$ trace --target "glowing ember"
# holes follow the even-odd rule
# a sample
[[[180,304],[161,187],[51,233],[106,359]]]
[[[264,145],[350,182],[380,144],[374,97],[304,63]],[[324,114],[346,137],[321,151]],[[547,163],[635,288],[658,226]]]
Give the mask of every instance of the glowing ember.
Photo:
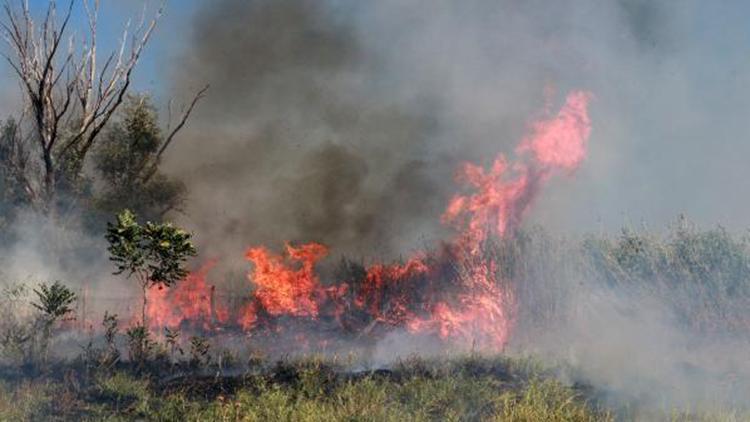
[[[585,158],[590,128],[588,109],[591,93],[575,92],[568,96],[559,113],[533,123],[529,134],[515,150],[520,159],[513,164],[500,154],[488,169],[471,163],[462,164],[456,179],[469,191],[452,197],[442,217],[443,222],[456,230],[456,236],[434,255],[420,254],[400,264],[376,264],[364,269],[360,277],[323,287],[314,266],[329,254],[326,246],[314,243],[297,246],[287,245],[284,255],[277,255],[263,247],[249,248],[245,257],[253,265],[248,277],[255,287],[250,300],[232,318],[225,307],[214,300],[213,289],[204,279],[211,266],[204,267],[169,291],[154,289],[149,293],[148,318],[154,326],[178,326],[187,322],[208,329],[219,323],[233,325],[247,331],[260,330],[260,320],[285,316],[317,321],[323,318],[337,321],[341,328],[354,326],[360,330],[380,324],[390,327],[401,327],[413,333],[431,334],[447,340],[467,343],[479,348],[495,350],[503,349],[512,328],[515,303],[507,281],[500,278],[499,265],[484,246],[493,237],[508,237],[520,224],[544,182],[556,171],[573,172]],[[351,325],[355,313],[362,323]]]

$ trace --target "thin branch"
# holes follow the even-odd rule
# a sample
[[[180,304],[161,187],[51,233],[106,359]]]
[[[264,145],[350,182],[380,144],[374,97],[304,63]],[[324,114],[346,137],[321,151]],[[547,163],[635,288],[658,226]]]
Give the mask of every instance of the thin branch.
[[[188,107],[184,112],[179,122],[171,132],[167,136],[165,141],[161,147],[157,154],[157,158],[160,158],[171,143],[178,132],[180,132],[187,122],[195,107],[200,100],[204,98],[206,94],[210,87],[211,86],[207,85],[197,92]]]
[[[143,177],[143,182],[146,183],[156,174],[163,155],[174,139],[177,134],[183,129],[199,101],[204,98],[210,87],[211,86],[207,85],[205,87],[198,91],[183,113],[179,122],[172,131],[168,134],[152,162],[148,170]]]

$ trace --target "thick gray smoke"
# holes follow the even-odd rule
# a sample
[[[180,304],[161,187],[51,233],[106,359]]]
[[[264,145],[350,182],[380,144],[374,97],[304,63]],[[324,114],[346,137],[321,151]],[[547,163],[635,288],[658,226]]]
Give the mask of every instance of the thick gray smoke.
[[[625,404],[633,411],[677,408],[701,410],[746,406],[746,396],[750,391],[750,366],[744,358],[750,348],[747,336],[728,335],[701,335],[684,327],[679,322],[665,296],[635,289],[606,287],[598,280],[568,282],[565,286],[566,294],[561,294],[558,300],[565,311],[558,314],[556,319],[534,329],[530,327],[516,338],[517,343],[511,346],[509,352],[539,358],[548,364],[556,362],[561,365],[560,375],[571,383],[583,383],[594,386],[601,398],[617,407]],[[652,417],[639,416],[647,420]]]
[[[171,164],[189,186],[191,196],[185,213],[209,248],[220,248],[221,254],[241,254],[245,246],[261,242],[279,246],[283,240],[323,242],[357,254],[389,253],[420,240],[420,235],[435,233],[434,224],[446,199],[444,183],[451,180],[449,160],[431,145],[439,130],[434,108],[440,105],[432,98],[405,98],[385,68],[386,60],[364,43],[361,34],[351,21],[354,10],[336,10],[321,1],[229,1],[207,4],[196,18],[192,47],[177,67],[177,88],[180,92],[203,83],[211,83],[210,94],[191,124],[192,129],[173,154]]]
[[[278,246],[283,240],[324,242],[345,253],[368,256],[388,256],[409,251],[441,233],[439,218],[449,196],[456,190],[452,174],[462,159],[487,163],[499,152],[506,151],[519,141],[529,120],[543,107],[545,90],[560,80],[560,90],[582,87],[558,77],[558,69],[513,60],[515,45],[491,27],[505,24],[504,7],[475,4],[456,16],[452,4],[400,3],[355,4],[291,0],[276,2],[227,0],[208,4],[197,14],[191,47],[175,68],[176,91],[180,92],[210,82],[212,91],[191,124],[192,130],[170,157],[173,170],[188,183],[191,195],[186,211],[187,218],[208,246],[222,254],[239,254],[249,244],[266,243]],[[473,22],[478,15],[494,16],[499,22],[489,18]]]
[[[574,179],[561,181],[547,191],[532,217],[549,227],[589,230],[596,221],[613,228],[633,219],[660,226],[683,211],[701,223],[747,227],[744,195],[728,195],[727,186],[740,175],[740,158],[750,149],[741,132],[746,87],[742,82],[749,64],[739,58],[749,46],[740,44],[743,34],[717,22],[731,23],[743,5],[707,9],[699,2],[686,2],[678,8],[665,2],[626,0],[616,2],[476,1],[394,1],[362,2],[285,0],[275,2],[223,0],[200,3],[182,58],[171,65],[175,92],[181,96],[207,82],[213,86],[209,98],[202,105],[185,139],[173,151],[169,167],[187,181],[192,193],[185,217],[211,247],[238,254],[247,244],[313,240],[326,242],[344,252],[365,255],[405,252],[439,233],[438,217],[447,197],[455,188],[450,175],[459,160],[489,161],[499,151],[509,151],[544,104],[545,92],[555,91],[557,101],[570,89],[589,89],[595,94],[590,157]],[[726,42],[734,49],[719,53]]]

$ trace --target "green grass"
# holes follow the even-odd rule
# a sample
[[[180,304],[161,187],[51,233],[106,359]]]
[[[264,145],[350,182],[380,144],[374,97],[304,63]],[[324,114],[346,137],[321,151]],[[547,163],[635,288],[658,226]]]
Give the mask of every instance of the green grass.
[[[344,421],[361,420],[384,421],[478,420],[495,421],[578,421],[611,420],[611,415],[592,406],[580,392],[533,372],[527,361],[471,357],[451,360],[430,360],[412,359],[401,363],[392,369],[369,372],[341,372],[337,365],[318,359],[279,362],[261,373],[231,379],[189,378],[164,384],[155,378],[139,377],[121,372],[96,376],[87,383],[66,379],[24,380],[12,383],[6,382],[0,386],[0,420],[93,420],[270,421]]]

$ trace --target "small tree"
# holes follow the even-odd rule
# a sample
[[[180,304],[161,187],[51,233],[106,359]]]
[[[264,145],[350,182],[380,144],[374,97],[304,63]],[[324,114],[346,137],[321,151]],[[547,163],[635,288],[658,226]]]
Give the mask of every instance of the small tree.
[[[73,312],[71,305],[76,301],[76,295],[69,288],[58,281],[56,281],[50,286],[45,283],[40,284],[39,289],[33,289],[37,297],[37,301],[32,303],[34,307],[42,312],[44,318],[49,322],[53,323],[69,314]]]
[[[190,338],[190,365],[197,367],[207,366],[210,361],[210,346],[206,338],[198,336],[194,336]]]
[[[117,268],[115,275],[126,273],[128,278],[135,276],[142,290],[142,326],[146,327],[147,290],[150,286],[159,285],[168,287],[186,276],[188,272],[183,265],[189,257],[195,256],[197,252],[191,240],[192,235],[181,229],[176,227],[169,223],[159,224],[148,222],[143,226],[138,223],[134,214],[129,210],[125,210],[118,215],[116,224],[108,223],[106,238],[109,243],[110,260],[114,262]]]
[[[33,290],[37,297],[36,301],[32,302],[32,306],[41,312],[40,318],[38,320],[41,325],[41,330],[40,350],[42,358],[46,361],[47,355],[47,351],[52,328],[56,322],[71,314],[73,310],[71,306],[76,300],[76,295],[69,288],[56,280],[51,286],[44,283],[40,284],[39,288]]]
[[[116,337],[119,331],[117,314],[109,314],[106,310],[103,318],[102,325],[105,331],[104,336],[106,345],[106,349],[99,363],[102,366],[109,368],[113,366],[119,359],[120,353],[115,343]]]

